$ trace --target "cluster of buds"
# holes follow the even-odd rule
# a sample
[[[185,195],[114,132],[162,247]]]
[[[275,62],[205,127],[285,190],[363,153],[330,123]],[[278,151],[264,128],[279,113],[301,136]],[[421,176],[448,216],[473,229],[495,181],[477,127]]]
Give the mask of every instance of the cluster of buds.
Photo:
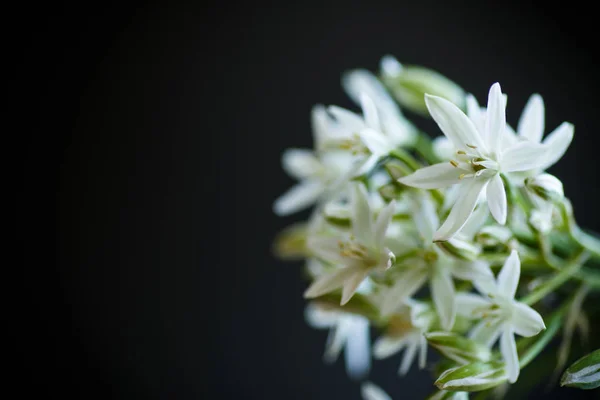
[[[578,228],[561,180],[545,172],[563,156],[573,139],[574,127],[565,121],[544,138],[544,104],[540,95],[532,94],[514,130],[506,121],[507,98],[498,83],[492,84],[485,107],[480,106],[475,97],[435,71],[420,67],[402,65],[390,55],[382,59],[379,76],[365,70],[352,70],[343,75],[343,88],[360,109],[360,113],[335,106],[316,105],[311,113],[315,149],[287,149],[282,156],[283,169],[299,182],[275,201],[274,212],[283,216],[313,206],[308,221],[290,226],[277,237],[274,250],[283,258],[304,259],[310,281],[304,295],[309,300],[304,317],[311,326],[330,330],[324,358],[331,363],[344,351],[348,376],[363,381],[362,392],[364,399],[389,399],[388,394],[368,380],[372,360],[402,354],[398,372],[404,376],[415,362],[421,369],[427,365],[427,351],[431,346],[439,356],[435,368],[433,399],[466,399],[470,392],[503,392],[518,381],[520,373],[561,331],[563,339],[556,371],[565,369],[573,333],[578,328],[583,338],[589,330],[584,304],[592,304],[600,289],[600,240]],[[586,361],[578,361],[564,373],[561,384],[588,389],[599,385],[600,377],[597,351]],[[401,109],[432,117],[443,135],[432,140],[405,117]]]

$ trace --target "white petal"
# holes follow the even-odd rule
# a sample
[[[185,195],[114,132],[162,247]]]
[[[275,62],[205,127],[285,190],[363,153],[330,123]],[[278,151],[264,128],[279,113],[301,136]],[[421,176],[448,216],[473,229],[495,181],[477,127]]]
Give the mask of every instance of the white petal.
[[[528,337],[536,335],[542,330],[545,329],[545,325],[541,316],[538,312],[524,303],[514,302],[513,305],[513,312],[512,325],[515,332],[521,336]]]
[[[355,113],[343,108],[336,106],[329,106],[327,110],[337,121],[346,132],[347,134],[356,133],[360,132],[362,129],[367,128],[365,122],[361,116]]]
[[[452,143],[447,137],[442,135],[437,137],[433,139],[432,144],[433,150],[437,157],[442,160],[448,160],[452,159],[455,155],[455,149]]]
[[[500,320],[492,319],[484,319],[479,322],[469,333],[469,338],[490,348],[493,346],[502,332],[503,326]]]
[[[357,104],[361,104],[361,96],[364,94],[370,98],[377,108],[386,113],[395,112],[400,113],[399,108],[389,95],[384,87],[374,74],[367,70],[363,69],[358,69],[343,74],[342,79],[342,85],[349,97]]]
[[[326,342],[325,351],[323,358],[325,363],[332,363],[336,361],[339,356],[339,354],[344,346],[350,332],[351,323],[346,315],[340,319],[340,321],[329,332]]]
[[[340,317],[340,313],[322,308],[315,305],[310,302],[305,309],[305,320],[311,327],[320,329],[325,328],[329,328],[335,325],[339,321]]]
[[[351,174],[349,178],[356,176],[364,175],[369,173],[376,165],[380,158],[380,154],[372,154],[371,156],[365,157],[361,160],[356,163],[359,167],[354,169],[355,172]]]
[[[474,146],[485,151],[485,145],[480,135],[472,121],[455,105],[443,98],[426,94],[425,101],[428,109],[432,117],[436,122],[444,134],[454,145],[458,149],[466,149],[467,145]]]
[[[352,231],[357,238],[361,241],[363,245],[371,246],[375,244],[374,242],[373,219],[372,212],[370,207],[368,195],[364,186],[362,183],[355,183],[352,193]]]
[[[352,268],[355,270],[354,274],[347,278],[344,283],[343,288],[341,301],[340,305],[345,305],[349,301],[356,291],[359,286],[365,279],[368,273],[367,269],[359,268]]]
[[[514,298],[520,278],[520,260],[516,250],[512,250],[511,254],[506,260],[497,278],[497,284],[499,293],[506,298],[510,299]]]
[[[491,88],[488,95],[488,99],[485,128],[486,142],[490,151],[496,152],[500,150],[506,124],[505,104],[499,83],[494,83]]]
[[[447,161],[422,168],[407,176],[398,179],[398,181],[408,186],[424,189],[429,189],[444,188],[460,182],[459,177],[464,171],[461,169],[455,167]]]
[[[313,107],[311,113],[311,122],[314,144],[316,149],[321,149],[324,145],[329,135],[329,121],[330,119],[324,106],[319,104]]]
[[[545,170],[557,162],[564,154],[568,148],[573,138],[574,132],[574,127],[571,123],[564,122],[544,139],[543,144],[548,147],[546,154],[546,158],[544,162],[540,167],[540,169]]]
[[[387,155],[393,148],[390,143],[387,137],[377,130],[367,128],[360,131],[359,134],[364,144],[369,150],[373,155],[379,155],[377,156]]]
[[[419,368],[421,369],[425,368],[426,364],[427,354],[427,341],[424,335],[420,333],[419,340]]]
[[[431,295],[443,328],[446,330],[450,330],[453,326],[456,314],[455,289],[450,273],[446,269],[438,268],[431,277]]]
[[[423,285],[427,278],[428,274],[425,268],[414,268],[402,272],[398,275],[396,282],[383,301],[381,308],[381,314],[385,316],[394,313],[404,300],[413,294]]]
[[[394,214],[396,207],[396,203],[393,199],[383,210],[381,210],[375,222],[374,228],[375,244],[376,247],[379,248],[383,247],[384,237],[385,239],[385,234]]]
[[[363,400],[391,400],[391,397],[382,390],[382,389],[370,382],[366,382],[361,385],[361,393]]]
[[[520,370],[517,350],[513,332],[510,328],[505,328],[501,334],[500,343],[500,350],[506,365],[506,370],[509,383],[515,383],[519,375]]]
[[[472,94],[468,94],[466,97],[467,115],[473,122],[479,132],[483,132],[485,128],[485,120],[481,108],[476,99]]]
[[[525,138],[536,143],[540,143],[542,138],[545,124],[544,105],[542,97],[538,94],[533,94],[529,99],[521,115],[517,128],[520,137]]]
[[[346,365],[346,369],[349,376],[354,379],[360,379],[366,376],[370,369],[371,365],[370,345],[369,326],[369,322],[366,318],[355,316],[351,316],[352,326],[347,339],[344,353]]]
[[[414,215],[414,221],[421,236],[426,243],[430,243],[433,239],[433,235],[439,226],[439,219],[435,207],[432,200],[427,193],[423,193],[413,199],[411,203]]]
[[[377,339],[374,344],[373,349],[373,355],[375,359],[383,359],[395,354],[403,349],[406,345],[409,339],[409,335],[407,335],[402,337],[398,338],[386,336],[382,336]]]
[[[456,305],[457,313],[462,316],[472,319],[476,319],[481,318],[482,313],[490,308],[491,304],[490,300],[484,297],[471,293],[466,293],[462,292],[456,294]]]
[[[356,272],[354,267],[345,267],[344,268],[340,268],[329,274],[321,276],[310,285],[304,293],[304,298],[315,298],[335,290],[343,286],[346,281],[354,276]]]
[[[304,181],[292,187],[275,201],[273,205],[273,210],[277,215],[282,216],[288,215],[308,207],[315,203],[325,189],[323,184],[318,181]]]
[[[399,370],[399,375],[405,375],[409,370],[412,364],[416,354],[418,347],[418,342],[411,342],[407,347],[404,352]]]
[[[490,211],[495,220],[502,225],[506,224],[507,212],[507,202],[506,193],[503,182],[499,174],[496,174],[490,181],[487,187],[487,192],[486,192],[488,204]]]
[[[528,141],[520,141],[504,151],[502,155],[501,168],[503,172],[508,172],[525,171],[540,168],[546,161],[548,147],[541,144],[535,143]]]
[[[321,163],[315,156],[311,150],[301,149],[287,149],[283,152],[282,159],[282,165],[287,174],[299,180],[302,180],[312,176],[321,170]]]
[[[376,106],[372,99],[364,92],[360,94],[360,102],[364,117],[367,126],[377,131],[381,131],[381,126]]]
[[[465,182],[461,184],[460,189],[461,191],[451,211],[446,220],[434,235],[434,241],[441,241],[448,240],[462,228],[471,215],[481,193],[485,188],[488,183],[489,179],[482,178],[466,178]]]
[[[452,267],[452,271],[453,275],[460,279],[464,280],[473,281],[482,281],[486,280],[492,283],[494,282],[494,276],[492,272],[488,263],[483,261],[464,261],[456,261]]]
[[[340,239],[336,237],[328,237],[310,236],[307,241],[307,247],[316,257],[334,264],[340,267],[348,263],[348,259],[341,254],[339,245]]]
[[[489,207],[485,207],[485,205],[479,205],[474,211],[467,221],[463,227],[459,232],[461,236],[470,240],[477,234],[486,222],[488,218],[489,214]]]

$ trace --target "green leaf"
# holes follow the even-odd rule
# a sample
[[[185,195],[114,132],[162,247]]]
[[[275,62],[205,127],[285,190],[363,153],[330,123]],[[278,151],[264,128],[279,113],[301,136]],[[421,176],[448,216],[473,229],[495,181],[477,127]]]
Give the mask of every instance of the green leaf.
[[[563,374],[560,382],[561,386],[566,386],[584,389],[594,389],[600,387],[600,349],[599,349],[581,358],[571,365]]]
[[[430,332],[425,335],[430,345],[440,352],[443,355],[461,364],[477,361],[489,361],[491,358],[491,350],[485,346],[470,339],[454,333],[446,332]]]

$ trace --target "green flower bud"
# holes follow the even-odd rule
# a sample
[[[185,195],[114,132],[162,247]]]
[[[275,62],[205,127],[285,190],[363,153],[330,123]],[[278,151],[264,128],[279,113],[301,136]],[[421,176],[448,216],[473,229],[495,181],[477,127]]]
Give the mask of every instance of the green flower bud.
[[[432,332],[424,334],[431,346],[437,349],[443,355],[461,364],[477,361],[488,361],[492,358],[490,349],[483,345],[463,336],[448,332]]]
[[[384,168],[394,182],[403,177],[408,175],[413,172],[401,163],[397,161],[389,161],[385,163]]]
[[[512,231],[508,228],[504,226],[495,225],[491,225],[482,228],[479,233],[477,233],[475,237],[475,241],[481,244],[482,246],[487,247],[506,246],[513,235]]]
[[[600,349],[599,349],[581,358],[571,365],[563,374],[560,382],[561,386],[565,386],[574,387],[582,389],[594,389],[600,387]]]
[[[559,179],[549,174],[545,173],[533,178],[527,178],[525,181],[525,185],[530,191],[546,201],[554,202],[554,203],[562,201],[564,195],[563,184]]]
[[[458,239],[449,239],[451,240],[440,242],[435,242],[438,247],[448,254],[457,258],[470,261],[474,260],[478,257],[480,253],[480,249],[472,244],[468,242]]]
[[[424,94],[429,94],[445,98],[463,109],[465,101],[465,93],[458,85],[434,70],[418,66],[402,65],[392,56],[388,55],[382,58],[380,65],[381,74],[380,77],[384,84],[391,92],[400,105],[414,112],[425,115],[429,115],[424,99]]]
[[[436,380],[435,385],[440,389],[454,391],[479,391],[495,387],[508,380],[503,362],[495,361],[492,362],[476,362],[447,370]]]
[[[386,202],[390,202],[391,200],[398,199],[400,196],[402,192],[402,188],[398,184],[392,183],[388,183],[388,184],[381,186],[378,190],[378,191],[381,196]]]
[[[426,398],[426,400],[468,400],[468,392],[461,392],[449,391],[439,390]]]

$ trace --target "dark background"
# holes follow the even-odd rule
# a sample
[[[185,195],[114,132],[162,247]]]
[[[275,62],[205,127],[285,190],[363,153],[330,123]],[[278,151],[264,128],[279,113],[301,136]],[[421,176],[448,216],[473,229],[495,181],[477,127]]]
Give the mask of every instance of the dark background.
[[[17,318],[8,330],[19,340],[14,346],[19,355],[14,384],[25,399],[35,391],[82,399],[188,399],[211,398],[260,399],[359,398],[358,384],[347,379],[341,361],[330,367],[320,362],[327,332],[309,329],[304,322],[300,263],[283,263],[272,258],[269,245],[276,231],[308,214],[276,219],[271,210],[272,201],[293,183],[280,168],[280,153],[286,147],[311,147],[309,112],[315,102],[351,107],[338,82],[342,71],[360,66],[374,70],[384,53],[438,70],[484,101],[490,84],[498,80],[509,97],[508,121],[514,126],[529,95],[537,91],[545,97],[547,133],[565,119],[576,125],[576,136],[567,155],[550,171],[562,179],[583,225],[600,232],[597,141],[599,126],[596,95],[600,86],[594,55],[598,52],[592,12],[570,3],[536,5],[522,2],[504,2],[499,6],[438,1],[359,2],[350,0],[315,2],[226,2],[193,6],[172,2],[145,4],[57,4],[25,8],[6,17],[19,22],[11,37],[21,43],[19,55],[9,61],[18,74],[6,78],[20,89],[11,101],[19,111],[18,146],[4,150],[19,157],[20,179],[16,214],[19,259],[23,261],[25,286],[9,306]],[[408,380],[396,380],[397,358],[376,364],[372,377],[395,398],[421,398],[432,389],[429,374],[412,370]],[[566,398],[584,393],[560,388],[546,398]],[[430,122],[418,118],[417,122],[437,134]]]

